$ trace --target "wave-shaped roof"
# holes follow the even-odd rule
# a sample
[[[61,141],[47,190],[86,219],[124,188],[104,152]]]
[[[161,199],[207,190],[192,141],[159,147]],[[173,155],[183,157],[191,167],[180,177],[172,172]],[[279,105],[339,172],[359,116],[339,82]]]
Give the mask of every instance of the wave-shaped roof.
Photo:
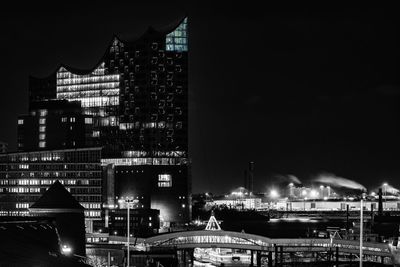
[[[42,80],[40,79],[46,79],[55,75],[61,68],[65,68],[69,72],[79,75],[86,75],[92,73],[96,69],[103,63],[104,59],[110,48],[116,40],[124,45],[129,47],[135,45],[139,41],[149,36],[161,35],[165,35],[172,32],[182,24],[187,17],[185,16],[177,22],[171,24],[158,30],[151,26],[150,26],[137,38],[133,40],[124,40],[115,34],[114,34],[105,51],[105,52],[98,62],[92,68],[86,69],[82,69],[70,66],[63,63],[59,64],[53,72],[49,75],[45,77],[40,77],[30,76],[30,78]]]

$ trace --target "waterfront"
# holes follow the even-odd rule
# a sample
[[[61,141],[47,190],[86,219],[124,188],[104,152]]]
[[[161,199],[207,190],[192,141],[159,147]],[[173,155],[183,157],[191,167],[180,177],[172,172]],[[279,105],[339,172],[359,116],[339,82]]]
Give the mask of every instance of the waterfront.
[[[224,222],[220,225],[224,230],[241,232],[243,230],[247,233],[256,234],[273,238],[288,238],[311,237],[318,232],[326,231],[327,227],[333,227],[346,228],[346,219],[333,219],[315,218],[311,219],[305,218],[282,218],[280,219],[271,219],[268,221],[256,221]]]

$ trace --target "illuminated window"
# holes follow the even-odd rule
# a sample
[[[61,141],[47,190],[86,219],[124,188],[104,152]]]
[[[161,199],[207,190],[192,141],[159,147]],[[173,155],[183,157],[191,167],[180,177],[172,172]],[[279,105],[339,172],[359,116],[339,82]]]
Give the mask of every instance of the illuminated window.
[[[181,24],[172,32],[167,35],[166,40],[166,50],[169,51],[178,51],[176,52],[184,51],[188,51],[187,40],[187,18],[185,18]]]
[[[100,131],[93,131],[92,136],[93,137],[99,137],[100,135]]]
[[[85,124],[92,124],[93,123],[92,118],[85,118]]]
[[[39,143],[39,147],[42,148],[44,148],[46,146],[46,142],[44,141],[40,141]]]
[[[75,117],[71,117],[70,120],[70,122],[75,122]]]
[[[39,140],[45,140],[46,136],[46,134],[44,133],[40,133],[39,136]]]
[[[48,114],[47,110],[40,110],[39,114],[41,115],[39,116],[46,116]]]
[[[172,187],[172,176],[169,174],[159,174],[158,177],[158,187]]]
[[[46,123],[46,119],[45,118],[41,118],[40,120],[39,118],[39,124],[45,124]]]
[[[100,115],[101,111],[89,110],[89,108],[112,106],[119,106],[119,83],[120,75],[118,74],[107,75],[104,62],[89,74],[81,75],[72,73],[68,71],[63,67],[60,68],[57,73],[57,99],[65,99],[71,101],[80,101],[82,106],[87,114],[96,115]],[[114,64],[110,61],[110,67],[112,68]]]
[[[62,117],[61,121],[63,122],[67,122],[67,117]]]
[[[18,119],[18,125],[23,125],[24,124],[24,120],[22,119]]]
[[[39,128],[39,132],[45,132],[46,130],[46,126],[40,126]]]

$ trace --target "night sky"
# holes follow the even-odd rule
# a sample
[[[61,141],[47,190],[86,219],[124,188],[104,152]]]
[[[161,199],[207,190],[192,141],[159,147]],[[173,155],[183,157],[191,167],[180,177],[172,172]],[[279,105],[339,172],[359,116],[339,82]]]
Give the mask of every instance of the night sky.
[[[150,25],[159,28],[179,21],[186,13],[189,17],[189,92],[190,154],[192,161],[193,191],[223,193],[243,184],[243,173],[249,161],[255,161],[255,188],[265,192],[267,185],[279,180],[276,176],[292,174],[305,183],[323,171],[358,181],[370,189],[385,181],[400,187],[400,96],[398,64],[399,60],[399,20],[394,8],[377,8],[347,9],[343,8],[315,9],[294,7],[289,9],[264,7],[260,4],[247,7],[209,2],[189,5],[171,1],[140,3],[145,1],[108,2],[102,6],[96,2],[78,3],[69,2],[50,5],[21,6],[16,4],[0,11],[1,55],[0,140],[8,142],[12,151],[16,149],[16,119],[18,114],[26,113],[28,104],[28,76],[48,76],[61,62],[77,68],[92,68],[103,54],[114,33],[125,39],[137,38]]]

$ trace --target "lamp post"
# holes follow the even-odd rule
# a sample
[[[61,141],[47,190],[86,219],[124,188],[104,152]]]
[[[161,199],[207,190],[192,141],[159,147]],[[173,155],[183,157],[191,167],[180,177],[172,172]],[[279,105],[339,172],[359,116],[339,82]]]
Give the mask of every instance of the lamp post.
[[[387,189],[388,183],[384,182],[386,183],[383,183],[384,195],[384,209],[386,209],[386,208],[387,204],[386,206],[387,196]]]
[[[360,234],[359,251],[359,261],[360,259],[359,266],[362,267],[363,265],[363,200],[365,196],[364,193],[363,193],[361,197],[360,204]]]
[[[302,190],[303,202],[303,210],[305,211],[306,210],[305,206],[305,202],[307,198],[306,195],[307,195],[307,191],[304,189]]]
[[[125,200],[121,199],[118,201],[121,203],[125,203],[127,208],[127,265],[125,266],[130,267],[130,204],[133,202],[134,198],[132,197],[126,197]]]

